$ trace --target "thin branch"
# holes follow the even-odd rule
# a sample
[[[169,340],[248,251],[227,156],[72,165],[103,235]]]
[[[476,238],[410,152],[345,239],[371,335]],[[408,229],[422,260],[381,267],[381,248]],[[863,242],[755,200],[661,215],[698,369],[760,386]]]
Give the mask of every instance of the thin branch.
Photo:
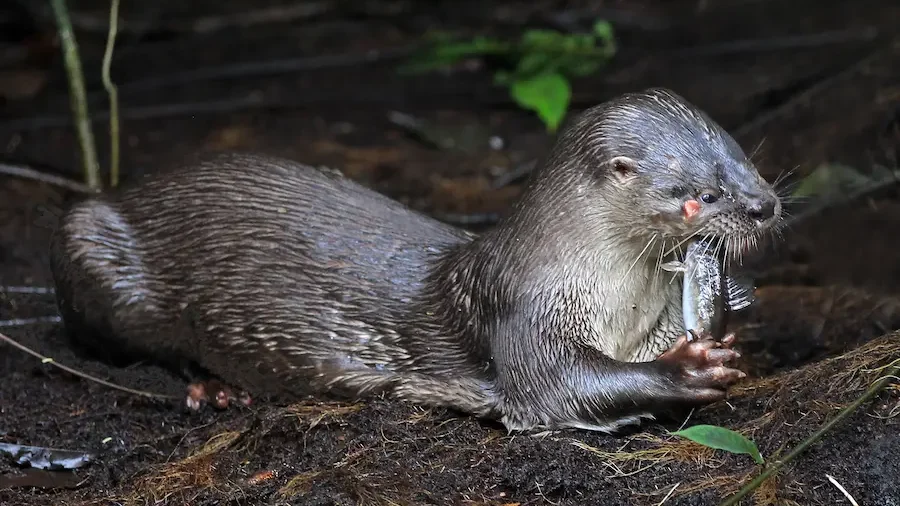
[[[720,506],[735,506],[745,497],[752,492],[766,480],[820,439],[829,431],[851,414],[858,408],[892,382],[900,371],[900,358],[891,363],[885,370],[885,374],[876,380],[868,390],[852,403],[845,408],[787,455],[766,469],[753,480],[724,502]]]
[[[169,86],[189,84],[195,84],[201,81],[207,81],[242,78],[272,76],[337,68],[352,67],[399,59],[412,53],[415,48],[411,46],[378,50],[374,49],[362,53],[354,52],[339,54],[330,54],[306,57],[277,59],[264,61],[241,62],[224,65],[204,67],[150,77],[122,84],[120,87],[123,93],[130,92],[143,92]]]
[[[330,2],[299,2],[293,5],[276,6],[221,16],[206,16],[191,21],[189,26],[196,32],[206,33],[232,27],[247,27],[262,24],[295,22],[302,19],[309,19],[327,12],[336,6]]]
[[[797,35],[726,41],[712,44],[676,49],[668,53],[676,57],[691,58],[747,53],[756,53],[791,50],[806,48],[820,48],[825,46],[851,43],[856,42],[869,42],[874,40],[879,36],[878,28],[871,26],[867,27],[828,31],[810,34]]]
[[[18,349],[41,360],[44,364],[50,364],[72,374],[87,380],[118,390],[144,397],[162,399],[174,399],[175,397],[167,395],[154,393],[121,386],[76,370],[62,364],[55,362],[54,359],[44,356],[33,350],[21,344],[0,332],[0,341],[5,342]]]
[[[99,188],[93,188],[80,182],[63,177],[45,173],[27,166],[10,164],[0,162],[0,174],[8,175],[37,181],[57,186],[72,191],[80,193],[95,193],[99,191]]]
[[[791,226],[795,224],[806,220],[826,210],[851,203],[856,200],[878,192],[887,188],[900,184],[900,172],[894,172],[891,177],[887,177],[862,186],[850,192],[838,199],[822,199],[821,201],[808,205],[796,213],[784,220],[786,226]]]
[[[86,182],[88,186],[94,189],[101,189],[95,143],[89,117],[83,74],[77,44],[68,14],[65,0],[50,0],[57,24],[63,51],[65,65],[68,76],[71,106],[81,150],[83,168]]]
[[[119,178],[119,114],[117,89],[110,76],[110,70],[118,25],[119,0],[111,0],[109,32],[102,67],[102,79],[109,96],[110,116],[110,124],[109,128],[111,156],[110,163],[110,185],[114,187],[118,186]]]
[[[117,85],[117,91],[123,94],[148,91],[175,85],[195,84],[201,81],[218,80],[280,75],[324,69],[348,67],[398,59],[411,52],[411,48],[403,47],[395,49],[376,50],[365,52],[255,62],[246,62],[229,65],[201,68],[159,76]],[[197,102],[178,103],[125,108],[119,117],[129,119],[146,119],[210,113],[223,113],[270,108],[284,109],[317,106],[327,102],[347,104],[347,100],[355,100],[357,104],[384,104],[386,96],[376,94],[373,99],[362,97],[348,97],[344,94],[328,94],[324,96],[299,96],[287,103],[284,98],[264,100],[255,96]],[[32,115],[0,121],[0,129],[21,131],[70,126],[72,119],[67,115],[48,114],[43,116]],[[108,118],[112,115],[107,111],[98,111],[88,121],[97,122]],[[510,101],[504,97],[499,102],[504,104]],[[389,96],[387,102],[393,101]]]
[[[54,294],[56,290],[52,287],[34,286],[1,285],[0,288],[0,293],[9,293],[32,294]]]
[[[228,14],[162,21],[152,28],[158,31],[171,31],[185,33],[207,33],[233,27],[248,27],[261,24],[296,22],[313,18],[326,13],[334,7],[331,2],[297,2],[296,4],[271,7]],[[77,12],[72,14],[72,21],[79,29],[88,32],[106,32],[106,25],[102,19],[91,14],[82,14]],[[122,31],[135,32],[135,23],[123,23]],[[139,33],[145,31],[144,23],[140,23]]]
[[[34,325],[49,324],[53,324],[61,322],[61,317],[57,315],[55,316],[50,316],[26,318],[21,318],[5,320],[0,320],[0,327],[18,327]]]
[[[295,104],[285,104],[276,100],[265,100],[255,95],[220,100],[193,102],[174,103],[124,108],[119,118],[139,120],[193,116],[203,114],[237,113],[245,111],[272,108],[285,109]],[[0,129],[23,130],[30,130],[46,128],[56,128],[68,126],[71,122],[71,117],[64,115],[47,115],[49,116],[15,119],[5,123],[0,123]],[[90,122],[98,122],[110,118],[109,111],[99,111],[90,118]],[[335,97],[334,101],[340,101],[339,97]]]
[[[537,159],[534,159],[518,165],[512,168],[512,169],[496,178],[491,184],[491,189],[499,189],[507,186],[517,181],[525,180],[535,169],[537,165]]]
[[[835,86],[841,81],[846,79],[866,68],[873,62],[885,56],[885,51],[880,49],[874,51],[864,58],[854,61],[844,68],[823,78],[805,89],[799,91],[782,103],[756,116],[733,131],[733,136],[739,139],[766,125],[797,107],[814,102],[816,96]]]

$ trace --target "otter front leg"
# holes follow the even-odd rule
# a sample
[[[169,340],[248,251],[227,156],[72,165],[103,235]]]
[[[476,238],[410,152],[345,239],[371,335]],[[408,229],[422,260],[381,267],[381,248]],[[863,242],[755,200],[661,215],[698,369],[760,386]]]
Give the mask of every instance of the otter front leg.
[[[747,376],[743,371],[727,366],[728,363],[740,358],[740,354],[731,348],[737,337],[731,332],[720,341],[716,341],[710,335],[700,336],[695,334],[690,337],[683,335],[678,338],[671,348],[658,357],[653,363],[657,363],[674,371],[678,371],[679,386],[684,389],[681,393],[683,405],[701,405],[725,399],[728,386]]]
[[[731,347],[735,340],[732,334],[720,343],[704,335],[699,340],[688,341],[685,336],[680,337],[671,348],[655,360],[644,362],[626,362],[613,360],[594,348],[573,345],[571,338],[542,339],[534,333],[508,349],[509,353],[497,354],[498,386],[502,396],[502,422],[511,430],[570,427],[612,432],[622,426],[677,408],[701,406],[725,398],[728,387],[746,375],[742,372],[727,365],[740,356]],[[544,352],[526,357],[520,353],[531,346]]]

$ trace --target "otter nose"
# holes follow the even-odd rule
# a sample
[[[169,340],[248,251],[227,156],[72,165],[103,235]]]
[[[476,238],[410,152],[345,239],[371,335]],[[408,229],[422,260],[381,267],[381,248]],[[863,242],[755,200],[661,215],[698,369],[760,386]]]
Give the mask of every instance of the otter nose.
[[[747,204],[747,210],[750,217],[758,222],[764,222],[775,216],[778,203],[776,199],[772,197],[767,196],[751,199]]]

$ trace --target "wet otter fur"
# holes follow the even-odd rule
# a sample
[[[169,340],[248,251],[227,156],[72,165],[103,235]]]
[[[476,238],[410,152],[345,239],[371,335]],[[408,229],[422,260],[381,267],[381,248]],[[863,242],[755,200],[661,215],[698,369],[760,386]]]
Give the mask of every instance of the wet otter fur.
[[[668,89],[652,89],[621,96],[582,113],[563,130],[549,156],[533,175],[511,213],[492,230],[476,236],[422,215],[333,171],[266,156],[229,154],[147,177],[127,189],[79,202],[66,211],[52,242],[52,265],[63,322],[76,341],[115,360],[154,359],[182,372],[196,367],[256,395],[334,394],[359,398],[381,393],[417,404],[444,406],[500,421],[511,430],[575,427],[607,431],[668,409],[717,401],[743,373],[727,365],[735,356],[733,335],[719,343],[709,338],[688,342],[682,334],[680,281],[658,267],[670,250],[692,236],[707,236],[728,245],[733,256],[777,225],[782,211],[779,198],[730,136],[711,119]],[[698,213],[684,214],[686,201],[702,202]]]

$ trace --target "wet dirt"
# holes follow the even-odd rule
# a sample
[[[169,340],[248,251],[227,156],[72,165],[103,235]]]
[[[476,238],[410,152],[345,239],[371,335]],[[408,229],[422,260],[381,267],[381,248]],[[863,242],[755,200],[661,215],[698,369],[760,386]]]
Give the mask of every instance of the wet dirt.
[[[588,26],[597,14],[619,22],[621,53],[605,72],[574,84],[575,110],[622,92],[652,86],[671,86],[731,130],[748,152],[764,143],[754,158],[769,180],[794,168],[797,178],[824,162],[840,162],[868,172],[875,164],[896,167],[900,133],[900,45],[890,29],[900,10],[891,2],[793,2],[575,2],[566,9],[554,2],[496,2],[490,7],[372,1],[353,8],[338,2],[312,2],[291,21],[196,31],[198,17],[213,27],[225,13],[256,10],[279,2],[163,2],[156,11],[128,6],[125,19],[146,20],[125,30],[114,72],[122,89],[124,179],[172,165],[200,151],[256,150],[332,167],[425,213],[504,213],[518,193],[518,186],[491,188],[493,178],[543,155],[553,141],[533,116],[516,108],[482,69],[408,78],[395,74],[396,60],[311,66],[294,72],[158,84],[146,80],[213,66],[401,48],[435,27],[514,33],[529,25]],[[185,381],[148,364],[114,368],[74,351],[57,323],[0,328],[3,333],[57,362],[123,386],[174,396],[171,400],[146,399],[86,381],[9,346],[0,344],[0,442],[96,452],[97,461],[72,472],[27,471],[0,458],[0,504],[492,504],[713,505],[756,473],[749,457],[702,449],[668,435],[686,420],[662,420],[616,436],[579,431],[508,435],[500,425],[446,411],[376,400],[355,404],[320,398],[291,406],[266,404],[189,414],[182,406]],[[757,302],[735,322],[748,383],[728,400],[691,414],[689,422],[747,429],[769,462],[790,450],[864,390],[880,365],[900,356],[900,288],[900,189],[892,187],[795,223],[780,242],[751,263],[757,275]],[[830,475],[861,504],[900,506],[899,390],[894,385],[862,407],[743,504],[845,505],[847,498],[826,478]],[[36,31],[11,35],[0,58],[3,73],[42,74],[37,85],[5,94],[0,116],[2,158],[42,164],[76,178],[78,161],[57,49],[46,42],[47,18],[39,16]],[[0,286],[51,286],[47,246],[58,208],[78,196],[44,184],[0,175]],[[74,16],[89,76],[97,76],[104,39],[105,2],[83,2]],[[437,149],[419,141],[389,121],[390,111],[409,113],[466,140],[463,149]],[[51,295],[0,293],[0,320],[56,315]],[[781,47],[786,36],[832,33],[802,47]],[[105,123],[94,124],[102,165],[107,165]],[[100,92],[90,105],[101,119],[106,100]],[[91,77],[89,91],[101,92],[98,79]],[[863,354],[834,360],[855,349]]]

